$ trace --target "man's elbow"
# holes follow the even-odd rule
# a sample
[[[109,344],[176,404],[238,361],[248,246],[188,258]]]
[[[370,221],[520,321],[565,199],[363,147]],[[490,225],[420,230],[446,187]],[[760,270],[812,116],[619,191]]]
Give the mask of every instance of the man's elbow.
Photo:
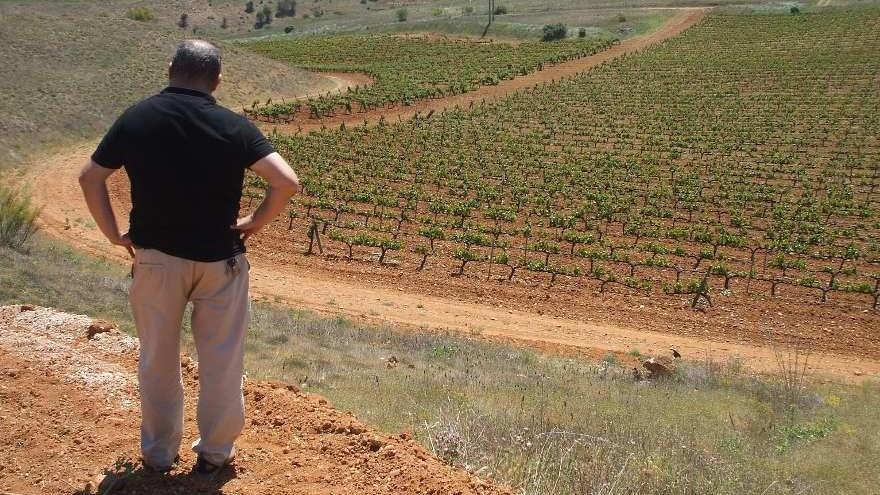
[[[78,176],[78,181],[82,189],[86,189],[99,184],[105,181],[106,177],[101,174],[97,173],[97,166],[93,163],[87,163],[80,172]]]
[[[297,178],[287,178],[273,185],[273,188],[279,192],[289,196],[293,196],[302,192],[302,186]]]
[[[80,186],[83,190],[87,189],[93,182],[93,181],[89,173],[89,168],[88,166],[82,169],[78,176],[78,182]]]

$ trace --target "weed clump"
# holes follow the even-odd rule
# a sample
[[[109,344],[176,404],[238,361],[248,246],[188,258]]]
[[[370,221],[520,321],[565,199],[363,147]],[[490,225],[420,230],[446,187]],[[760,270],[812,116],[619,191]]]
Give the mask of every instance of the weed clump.
[[[40,210],[31,203],[29,198],[21,195],[5,187],[0,186],[0,246],[9,247],[15,249],[20,249],[25,246],[37,229],[36,220]]]
[[[141,22],[146,22],[154,20],[155,16],[148,8],[144,7],[136,7],[127,11],[126,15],[129,19]]]

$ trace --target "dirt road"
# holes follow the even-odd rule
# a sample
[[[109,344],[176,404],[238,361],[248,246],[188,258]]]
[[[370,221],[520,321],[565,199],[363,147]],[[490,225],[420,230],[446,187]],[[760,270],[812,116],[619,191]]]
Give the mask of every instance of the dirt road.
[[[549,350],[601,356],[609,352],[665,353],[673,347],[690,359],[712,358],[723,362],[735,356],[757,371],[776,372],[776,354],[767,346],[766,333],[773,331],[795,336],[805,334],[812,352],[809,369],[857,381],[880,374],[871,326],[876,320],[873,315],[842,316],[816,307],[807,311],[772,300],[756,300],[747,308],[731,305],[710,314],[695,312],[681,304],[673,306],[646,298],[635,300],[612,296],[573,295],[534,288],[518,292],[501,285],[463,286],[456,283],[412,279],[406,274],[385,271],[369,272],[341,263],[329,263],[313,257],[281,261],[271,239],[256,238],[251,248],[254,294],[257,298],[375,323],[384,323],[416,329],[449,331],[491,339],[511,341]],[[94,146],[89,143],[31,168],[32,193],[43,208],[42,223],[47,232],[91,253],[126,262],[123,251],[111,248],[90,221],[76,183],[75,174]],[[626,41],[596,55],[547,68],[542,72],[443,100],[431,100],[412,107],[390,108],[383,112],[334,117],[320,123],[291,124],[304,127],[346,122],[377,121],[382,114],[389,120],[411,118],[413,114],[504,95],[547,80],[573,76],[620,55],[642,49],[677,34],[705,17],[702,9],[683,10],[655,33]],[[116,179],[114,196],[120,212],[128,212],[125,202],[126,180]],[[554,302],[558,298],[579,304],[575,309]]]

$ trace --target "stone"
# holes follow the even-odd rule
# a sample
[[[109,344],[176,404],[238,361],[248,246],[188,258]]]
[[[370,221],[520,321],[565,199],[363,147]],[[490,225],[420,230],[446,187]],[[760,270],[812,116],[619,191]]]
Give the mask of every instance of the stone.
[[[648,370],[648,378],[652,379],[669,377],[675,373],[676,367],[672,360],[665,357],[652,357],[642,362],[643,367]]]
[[[94,320],[87,330],[87,338],[90,340],[94,338],[94,336],[100,333],[109,333],[117,328],[115,324],[108,322],[100,320]]]

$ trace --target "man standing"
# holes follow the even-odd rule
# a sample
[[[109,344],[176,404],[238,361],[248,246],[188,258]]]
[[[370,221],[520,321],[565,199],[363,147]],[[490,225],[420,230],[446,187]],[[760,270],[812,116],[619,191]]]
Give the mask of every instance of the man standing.
[[[219,49],[206,41],[188,40],[180,43],[169,67],[169,87],[129,108],[112,126],[80,174],[79,180],[89,209],[102,233],[114,244],[125,247],[134,258],[130,301],[140,340],[139,385],[142,412],[141,447],[144,466],[167,473],[177,461],[183,430],[183,389],[180,372],[180,325],[187,302],[193,302],[192,329],[199,360],[200,393],[197,414],[200,437],[192,447],[199,454],[194,470],[205,475],[216,472],[231,461],[235,454],[234,442],[245,424],[242,385],[244,337],[249,318],[248,271],[244,240],[261,229],[285,208],[290,197],[301,189],[296,174],[252,123],[216,103],[211,95],[221,81]],[[130,179],[132,207],[129,232],[121,236],[109,198],[105,180],[123,165]],[[253,214],[238,219],[245,168],[266,179],[269,186],[266,198]]]

